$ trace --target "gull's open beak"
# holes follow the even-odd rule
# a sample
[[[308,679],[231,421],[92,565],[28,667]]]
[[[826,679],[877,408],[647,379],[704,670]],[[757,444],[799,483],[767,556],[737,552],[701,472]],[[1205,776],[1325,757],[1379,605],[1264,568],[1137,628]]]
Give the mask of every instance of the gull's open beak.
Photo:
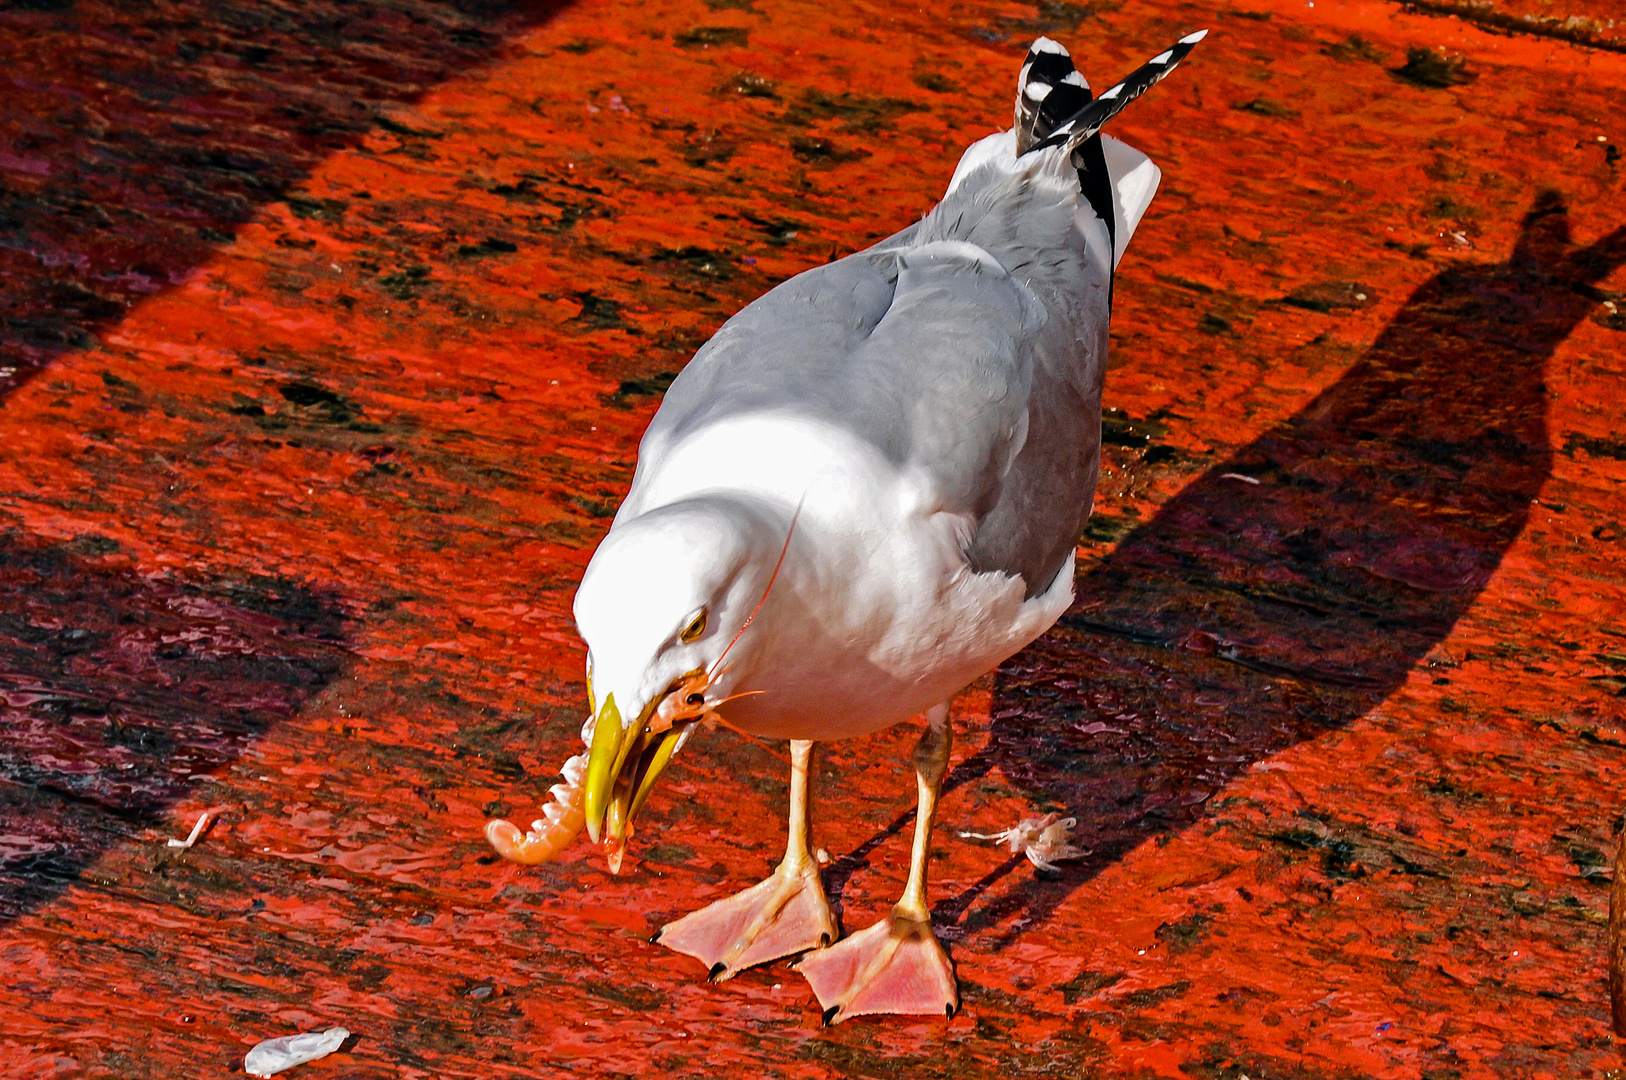
[[[607,835],[610,850],[608,856],[612,873],[617,872],[632,821],[643,806],[658,779],[693,726],[674,727],[660,732],[650,732],[650,721],[662,698],[657,697],[643,707],[634,723],[625,725],[612,693],[607,695],[596,721],[583,784],[583,807],[586,827],[594,844]]]

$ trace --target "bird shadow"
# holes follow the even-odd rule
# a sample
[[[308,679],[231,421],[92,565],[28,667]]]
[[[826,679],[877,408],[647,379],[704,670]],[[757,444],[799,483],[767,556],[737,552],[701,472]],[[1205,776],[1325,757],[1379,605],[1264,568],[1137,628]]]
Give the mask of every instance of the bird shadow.
[[[290,718],[344,666],[347,617],[336,598],[287,580],[252,575],[200,584],[138,574],[119,562],[116,543],[94,535],[56,542],[10,530],[0,532],[0,927],[59,896],[105,851],[164,821],[169,808],[186,799],[208,799],[210,776],[235,761],[271,726]]]
[[[996,671],[989,740],[946,778],[949,791],[996,771],[1036,802],[1078,817],[1077,842],[1092,854],[1056,874],[1038,874],[978,905],[1023,860],[1014,856],[933,908],[934,921],[947,939],[1008,923],[995,945],[1002,948],[1048,918],[1076,888],[1144,842],[1201,819],[1211,796],[1256,762],[1363,716],[1391,695],[1473,604],[1519,533],[1552,465],[1545,410],[1545,361],[1603,296],[1593,285],[1626,260],[1626,227],[1585,248],[1572,246],[1564,201],[1548,191],[1527,212],[1510,258],[1495,264],[1452,264],[1420,286],[1353,367],[1309,404],[1197,478],[1077,579],[1075,604],[1052,630]],[[875,847],[914,820],[912,809],[830,867],[834,897]]]
[[[0,59],[10,76],[0,81],[0,312],[0,403],[64,352],[88,347],[139,300],[181,283],[264,204],[286,199],[321,161],[381,128],[402,141],[402,153],[423,152],[427,136],[391,118],[391,111],[493,56],[508,36],[551,18],[566,6],[565,0],[424,0],[410,5],[332,0],[166,0],[135,4],[106,0],[32,0],[0,6]],[[289,198],[294,214],[322,218],[343,214],[343,200]]]

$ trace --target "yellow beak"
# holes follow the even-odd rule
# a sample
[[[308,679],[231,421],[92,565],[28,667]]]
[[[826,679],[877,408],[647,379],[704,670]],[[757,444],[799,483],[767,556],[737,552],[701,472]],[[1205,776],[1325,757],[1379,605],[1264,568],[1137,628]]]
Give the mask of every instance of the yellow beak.
[[[649,722],[660,699],[645,705],[635,723],[624,724],[612,693],[607,695],[596,721],[586,772],[583,781],[583,807],[586,827],[593,842],[598,843],[607,832],[612,848],[610,856],[612,871],[619,868],[620,854],[634,817],[641,810],[655,784],[683,740],[685,729],[672,728],[658,733],[649,732]]]

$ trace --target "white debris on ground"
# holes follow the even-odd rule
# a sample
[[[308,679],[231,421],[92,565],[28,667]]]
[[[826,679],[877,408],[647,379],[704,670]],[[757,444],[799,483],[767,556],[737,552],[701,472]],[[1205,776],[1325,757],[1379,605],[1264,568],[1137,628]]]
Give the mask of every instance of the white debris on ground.
[[[997,834],[961,832],[960,837],[992,840],[1007,845],[1012,852],[1026,857],[1035,867],[1045,870],[1058,870],[1057,862],[1076,859],[1086,856],[1090,851],[1073,845],[1071,831],[1077,823],[1076,818],[1064,817],[1057,813],[1051,813],[1044,816],[1024,819],[1015,826]]]
[[[201,835],[209,819],[210,811],[204,811],[185,840],[181,840],[173,838],[168,839],[167,844],[170,848],[190,849]]]
[[[244,1062],[244,1070],[249,1076],[268,1077],[298,1065],[321,1059],[335,1052],[349,1036],[348,1030],[342,1027],[333,1027],[321,1032],[311,1032],[268,1039],[259,1043],[249,1051]]]

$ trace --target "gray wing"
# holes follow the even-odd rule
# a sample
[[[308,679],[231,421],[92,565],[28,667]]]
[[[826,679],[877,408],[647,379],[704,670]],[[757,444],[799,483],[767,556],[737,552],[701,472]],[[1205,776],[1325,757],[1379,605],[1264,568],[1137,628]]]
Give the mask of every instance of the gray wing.
[[[1029,598],[1043,592],[1071,562],[1085,521],[1090,513],[1099,469],[1101,398],[1107,354],[1113,257],[1112,235],[1093,208],[1083,208],[1076,179],[1069,168],[1060,185],[1034,182],[1032,177],[970,176],[962,186],[963,198],[947,198],[919,225],[917,243],[939,235],[961,237],[987,250],[1032,290],[1050,317],[1031,343],[1032,384],[1026,441],[1000,482],[997,500],[980,522],[966,554],[973,568],[1020,574]]]
[[[965,552],[973,568],[1019,574],[1032,596],[1046,588],[1073,551],[1094,484],[1099,434],[1099,366],[1081,357],[1068,276],[1078,283],[1085,252],[1065,250],[1072,223],[1069,206],[1037,214],[1022,190],[978,193],[971,184],[971,194],[945,200],[925,220],[864,252],[794,277],[758,299],[726,323],[675,380],[645,437],[640,462],[702,427],[737,414],[761,411],[792,412],[838,427],[868,442],[897,467],[926,479],[941,511],[968,516],[977,526]],[[994,266],[971,243],[994,255]]]

